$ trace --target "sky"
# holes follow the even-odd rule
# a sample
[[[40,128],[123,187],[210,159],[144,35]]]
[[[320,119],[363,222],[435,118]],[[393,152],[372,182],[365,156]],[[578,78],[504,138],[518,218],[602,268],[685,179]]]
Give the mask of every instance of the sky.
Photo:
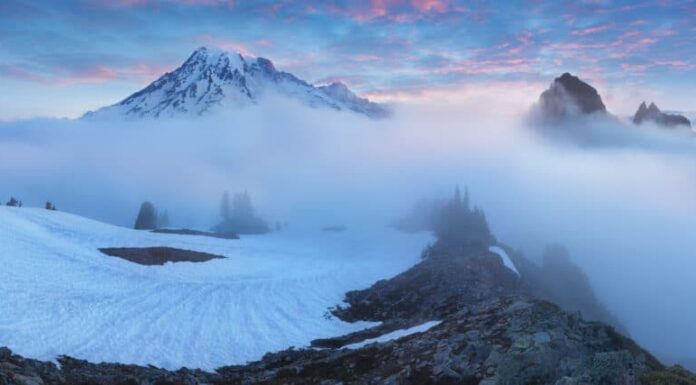
[[[488,87],[491,83],[508,84],[524,91],[524,102],[533,102],[554,77],[569,70],[597,87],[611,111],[630,115],[642,99],[655,100],[663,109],[690,110],[689,92],[696,84],[696,3],[690,0],[634,1],[589,0],[581,1],[473,1],[423,0],[313,1],[291,0],[272,1],[216,0],[2,0],[0,10],[0,121],[41,117],[77,117],[87,111],[119,101],[181,64],[197,47],[208,46],[271,59],[277,67],[310,82],[342,81],[360,94],[382,102],[426,98],[440,92],[456,94],[463,89]]]

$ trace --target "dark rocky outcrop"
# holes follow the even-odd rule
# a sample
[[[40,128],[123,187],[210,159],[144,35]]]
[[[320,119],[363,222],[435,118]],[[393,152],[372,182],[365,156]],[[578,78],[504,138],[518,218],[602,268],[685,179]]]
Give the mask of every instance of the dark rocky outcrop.
[[[676,128],[680,126],[688,128],[691,128],[691,122],[684,116],[676,114],[670,114],[662,112],[652,101],[648,107],[644,101],[640,105],[633,118],[633,122],[639,125],[645,122],[650,122],[666,128]]]
[[[389,322],[399,321],[412,325],[435,319],[440,319],[457,310],[459,306],[521,293],[530,294],[515,274],[504,266],[500,257],[485,250],[472,248],[460,253],[454,250],[443,250],[436,245],[426,250],[424,260],[410,269],[390,279],[380,281],[367,289],[348,292],[344,301],[350,306],[346,308],[338,307],[332,311],[333,315],[349,322],[361,320]]]
[[[142,265],[162,265],[168,262],[205,262],[214,259],[220,259],[225,257],[209,253],[166,247],[145,247],[141,248],[135,247],[120,247],[118,248],[100,248],[99,250],[103,253],[110,256],[117,257]]]
[[[606,114],[607,110],[597,90],[585,82],[574,76],[569,73],[565,73],[554,80],[549,89],[543,92],[539,98],[538,107],[539,118],[550,121],[559,121],[571,117],[595,114]]]

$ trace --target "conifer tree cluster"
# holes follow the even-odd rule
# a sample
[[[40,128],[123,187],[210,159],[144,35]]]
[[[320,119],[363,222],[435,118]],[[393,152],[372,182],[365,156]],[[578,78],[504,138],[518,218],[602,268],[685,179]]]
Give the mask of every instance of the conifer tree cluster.
[[[159,228],[168,227],[170,224],[168,213],[166,210],[160,212],[155,208],[154,204],[148,201],[144,201],[141,205],[138,215],[135,222],[134,228],[140,230],[153,230]]]
[[[213,228],[213,231],[220,233],[249,234],[257,234],[270,232],[270,228],[266,222],[257,215],[248,192],[244,191],[245,192],[235,193],[230,202],[230,196],[228,192],[224,192],[220,206],[220,214],[223,221]]]
[[[487,246],[491,243],[492,238],[485,214],[482,209],[476,206],[472,208],[470,204],[468,190],[465,190],[464,197],[462,197],[458,186],[453,196],[441,209],[434,226],[434,233],[440,243],[461,245],[462,246]]]
[[[21,200],[17,200],[15,197],[11,197],[7,203],[6,201],[6,206],[15,207],[22,207],[23,204]]]

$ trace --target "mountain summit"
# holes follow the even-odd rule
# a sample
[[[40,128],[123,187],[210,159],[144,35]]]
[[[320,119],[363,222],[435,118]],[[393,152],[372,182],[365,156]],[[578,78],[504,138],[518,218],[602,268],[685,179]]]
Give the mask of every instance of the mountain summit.
[[[227,108],[241,108],[258,103],[271,93],[291,98],[311,107],[353,111],[374,118],[385,117],[388,113],[387,109],[381,105],[357,96],[341,83],[334,83],[324,86],[314,86],[287,72],[278,71],[270,60],[263,58],[256,58],[209,48],[201,47],[195,51],[183,64],[172,72],[166,73],[145,88],[131,95],[119,103],[86,113],[84,117],[94,117],[111,116],[135,118],[146,118],[196,116]]]
[[[577,77],[569,73],[565,73],[556,78],[549,88],[541,94],[538,105],[543,118],[549,120],[562,120],[568,117],[593,114],[598,113],[603,114],[607,112],[606,108],[599,94],[596,89]]]

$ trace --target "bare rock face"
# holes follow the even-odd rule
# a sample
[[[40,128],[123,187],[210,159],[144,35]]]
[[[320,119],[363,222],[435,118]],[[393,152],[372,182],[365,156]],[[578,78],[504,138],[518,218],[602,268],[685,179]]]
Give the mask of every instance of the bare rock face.
[[[633,122],[639,125],[645,122],[651,122],[666,128],[675,128],[680,127],[691,128],[691,122],[684,116],[677,114],[670,114],[662,112],[652,101],[648,107],[644,101],[640,105],[633,118]]]
[[[504,266],[500,257],[485,250],[471,248],[462,253],[446,250],[438,245],[427,250],[423,261],[406,271],[390,279],[379,281],[369,288],[348,292],[344,301],[350,305],[346,308],[338,307],[332,311],[334,315],[348,322],[354,322],[360,320],[407,323],[414,324],[443,317],[456,310],[458,305],[469,304],[516,294],[529,294],[523,284],[513,272]]]
[[[541,120],[557,121],[579,116],[595,114],[606,114],[607,110],[599,94],[595,88],[569,73],[565,73],[559,77],[556,78],[549,88],[541,94],[538,105]]]

